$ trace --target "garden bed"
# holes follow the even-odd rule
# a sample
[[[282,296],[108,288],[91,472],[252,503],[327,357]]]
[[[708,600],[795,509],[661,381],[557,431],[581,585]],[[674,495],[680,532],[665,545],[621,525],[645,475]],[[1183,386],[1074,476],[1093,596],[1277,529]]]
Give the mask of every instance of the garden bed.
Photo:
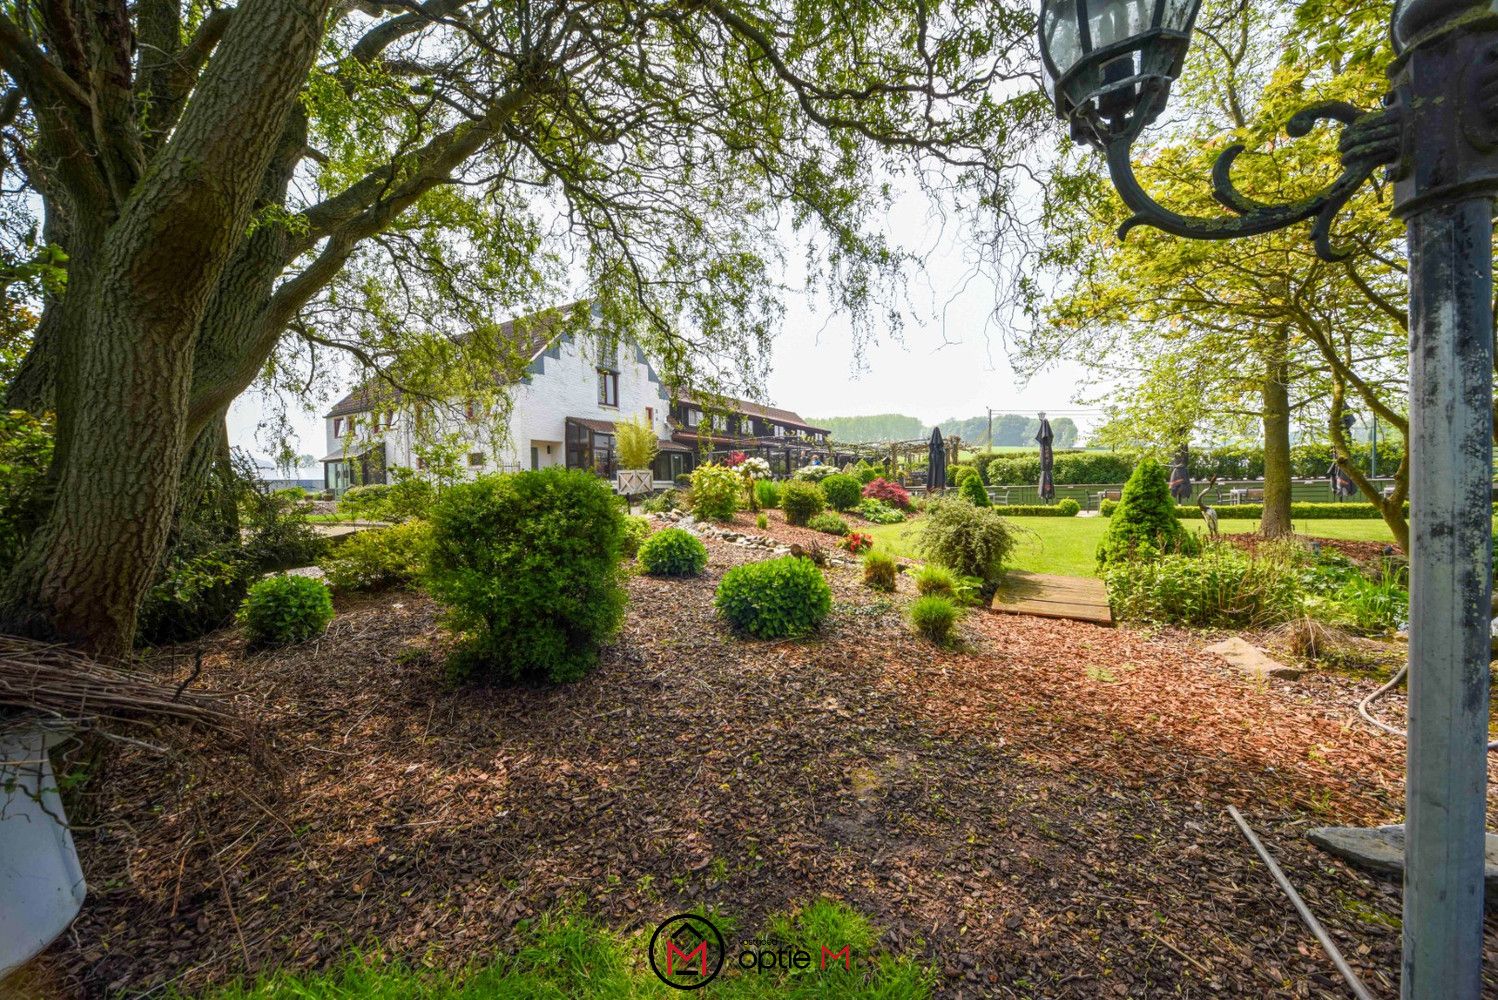
[[[683,581],[633,577],[625,632],[596,672],[575,685],[545,688],[453,688],[443,678],[435,608],[424,596],[396,593],[347,601],[322,641],[253,655],[231,631],[204,640],[203,684],[259,705],[281,778],[256,780],[214,748],[189,782],[185,763],[121,746],[95,791],[96,828],[78,837],[92,893],[70,935],[49,952],[47,970],[67,992],[87,998],[172,984],[191,991],[251,969],[324,967],[357,946],[454,969],[512,945],[519,919],[574,905],[619,928],[641,928],[700,903],[733,915],[745,937],[770,913],[826,895],[848,901],[884,928],[887,947],[911,952],[938,972],[937,996],[1342,996],[1335,974],[1223,810],[1241,807],[1376,994],[1395,996],[1399,962],[1398,885],[1360,875],[1303,843],[1306,825],[1398,819],[1404,746],[1352,723],[1349,695],[1371,683],[1249,685],[1202,652],[1200,637],[972,613],[962,626],[963,650],[944,653],[911,637],[900,614],[914,587],[903,575],[892,597],[865,591],[854,567],[829,570],[835,610],[815,640],[750,643],[734,638],[711,613],[714,583],[728,567],[766,554],[711,538],[707,575]],[[192,659],[179,648],[152,661],[163,676],[183,676]],[[1488,927],[1489,969],[1498,968],[1498,930]]]

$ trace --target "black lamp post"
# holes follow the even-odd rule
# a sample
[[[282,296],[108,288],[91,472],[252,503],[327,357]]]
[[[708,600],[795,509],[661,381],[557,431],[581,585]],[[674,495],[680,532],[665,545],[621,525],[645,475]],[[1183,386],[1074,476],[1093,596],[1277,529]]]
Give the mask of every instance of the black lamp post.
[[[1318,254],[1337,260],[1330,232],[1338,212],[1379,166],[1393,183],[1395,216],[1406,222],[1410,262],[1411,619],[1406,804],[1402,995],[1407,1000],[1470,1000],[1481,993],[1490,596],[1493,330],[1491,257],[1493,200],[1498,193],[1498,15],[1488,3],[1469,0],[1402,0],[1390,26],[1396,57],[1390,69],[1391,92],[1383,108],[1368,113],[1340,101],[1306,107],[1286,124],[1290,136],[1303,136],[1323,118],[1341,123],[1342,175],[1314,196],[1286,204],[1264,204],[1237,191],[1230,174],[1242,145],[1226,148],[1212,169],[1212,194],[1231,214],[1213,218],[1185,216],[1157,204],[1137,181],[1129,157],[1140,131],[1159,116],[1182,65],[1200,0],[1042,0],[1040,41],[1050,92],[1073,137],[1104,152],[1114,185],[1133,215],[1119,231],[1145,224],[1189,238],[1222,239],[1264,233],[1309,220]]]

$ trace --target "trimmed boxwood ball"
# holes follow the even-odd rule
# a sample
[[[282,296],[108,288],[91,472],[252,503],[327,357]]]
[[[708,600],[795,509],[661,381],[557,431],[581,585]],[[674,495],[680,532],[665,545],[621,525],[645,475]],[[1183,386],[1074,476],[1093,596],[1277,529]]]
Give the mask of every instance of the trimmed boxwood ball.
[[[251,587],[237,617],[255,644],[276,645],[302,642],[322,633],[335,616],[329,588],[322,582],[311,577],[282,575],[260,580]]]
[[[953,488],[959,488],[968,478],[978,478],[982,482],[981,475],[975,467],[962,465],[953,465],[947,469],[947,486]]]
[[[717,589],[715,603],[718,610],[736,630],[757,638],[766,639],[803,635],[812,631],[824,620],[831,608],[831,592],[820,571],[809,559],[793,556],[736,566],[725,573]]]
[[[832,474],[821,481],[820,486],[828,506],[835,511],[846,511],[857,505],[862,498],[862,484],[851,475]]]
[[[1057,516],[1075,516],[1079,513],[1081,508],[1080,504],[1076,499],[1068,497],[1061,500],[1055,505],[1058,513]]]
[[[682,528],[667,528],[648,537],[639,550],[639,561],[646,572],[652,575],[682,577],[699,575],[707,564],[708,554],[704,544],[695,536]]]
[[[781,504],[788,524],[799,526],[806,526],[811,518],[823,511],[825,507],[825,499],[818,484],[791,479],[783,485],[781,493]]]
[[[456,677],[506,681],[537,679],[565,682],[580,678],[597,666],[602,645],[616,636],[627,600],[620,565],[624,518],[606,481],[586,471],[554,468],[484,477],[448,488],[433,507],[428,590],[446,610],[445,622],[460,640],[448,664]]]

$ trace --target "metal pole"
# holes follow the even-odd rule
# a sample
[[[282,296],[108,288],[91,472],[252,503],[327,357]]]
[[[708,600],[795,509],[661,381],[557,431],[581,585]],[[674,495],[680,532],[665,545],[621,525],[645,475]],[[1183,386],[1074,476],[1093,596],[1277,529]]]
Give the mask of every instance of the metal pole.
[[[1481,993],[1487,739],[1489,695],[1493,332],[1490,198],[1478,197],[1431,206],[1407,217],[1410,266],[1411,609],[1402,996],[1408,1000],[1475,1000]]]

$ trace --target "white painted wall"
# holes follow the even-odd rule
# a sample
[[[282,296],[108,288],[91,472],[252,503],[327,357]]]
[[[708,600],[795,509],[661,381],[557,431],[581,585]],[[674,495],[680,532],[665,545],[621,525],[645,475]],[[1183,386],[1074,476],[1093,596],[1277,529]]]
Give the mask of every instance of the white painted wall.
[[[650,409],[658,438],[669,438],[669,396],[642,353],[630,342],[618,346],[619,406],[603,406],[598,400],[599,349],[594,336],[565,334],[556,340],[534,360],[527,380],[513,387],[508,422],[500,415],[466,420],[461,402],[456,402],[435,417],[433,434],[457,432],[470,444],[472,453],[483,453],[483,465],[469,468],[472,474],[531,467],[531,444],[538,446],[540,466],[565,465],[565,420],[570,417],[607,421],[645,417]],[[387,465],[415,468],[411,413],[400,410],[387,429],[384,414],[376,421],[369,412],[356,414],[355,446],[348,450],[357,453],[376,437],[385,441]],[[325,418],[327,455],[344,450],[349,417],[344,415],[340,433],[334,431],[338,418]]]

